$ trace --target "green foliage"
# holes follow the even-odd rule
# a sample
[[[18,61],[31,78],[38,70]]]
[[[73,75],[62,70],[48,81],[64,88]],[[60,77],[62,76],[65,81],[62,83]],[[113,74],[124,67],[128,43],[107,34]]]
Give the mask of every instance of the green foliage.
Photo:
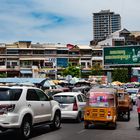
[[[118,69],[114,69],[112,73],[112,80],[114,81],[127,82],[129,81],[128,73],[128,69],[126,68],[116,68]]]
[[[5,73],[0,73],[0,78],[6,78],[7,76],[7,74]]]
[[[101,70],[92,70],[92,75],[96,75],[94,76],[98,75],[99,76],[104,74],[105,73]]]
[[[91,74],[94,75],[98,75],[99,76],[104,74],[104,73],[100,65],[96,64],[92,67],[92,71]]]
[[[80,77],[81,76],[81,72],[80,67],[76,66],[72,66],[70,63],[67,68],[62,71],[62,75],[64,76],[68,75],[72,75],[72,77]]]

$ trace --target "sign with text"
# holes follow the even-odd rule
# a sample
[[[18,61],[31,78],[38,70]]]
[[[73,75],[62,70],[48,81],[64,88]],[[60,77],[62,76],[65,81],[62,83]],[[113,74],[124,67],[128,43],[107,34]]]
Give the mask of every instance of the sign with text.
[[[121,46],[123,47],[105,47],[104,50],[104,64],[105,66],[110,65],[110,66],[119,65],[140,65],[140,46],[123,46],[125,47]]]

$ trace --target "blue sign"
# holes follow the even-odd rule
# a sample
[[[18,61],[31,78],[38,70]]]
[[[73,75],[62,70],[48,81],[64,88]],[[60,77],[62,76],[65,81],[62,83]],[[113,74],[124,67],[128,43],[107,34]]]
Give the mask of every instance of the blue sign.
[[[67,67],[68,65],[68,58],[57,58],[57,67]]]

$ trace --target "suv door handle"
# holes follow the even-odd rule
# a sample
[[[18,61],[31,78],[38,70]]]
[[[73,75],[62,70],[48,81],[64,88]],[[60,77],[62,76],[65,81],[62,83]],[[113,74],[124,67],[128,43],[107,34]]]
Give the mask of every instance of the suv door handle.
[[[28,104],[28,107],[31,107],[31,104]]]
[[[44,104],[41,104],[41,106],[44,106]]]

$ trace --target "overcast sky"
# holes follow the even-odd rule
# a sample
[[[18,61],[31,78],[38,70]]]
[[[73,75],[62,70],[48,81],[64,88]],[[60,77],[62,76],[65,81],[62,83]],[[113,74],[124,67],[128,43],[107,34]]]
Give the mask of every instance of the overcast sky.
[[[122,28],[126,28],[130,31],[140,31],[140,0],[0,0],[0,43],[12,43],[18,41],[31,41],[34,43],[40,42],[41,43],[59,43],[84,44],[89,45],[89,43],[93,38],[93,18],[92,14],[98,12],[102,10],[109,10],[121,15],[122,23],[121,21]]]

